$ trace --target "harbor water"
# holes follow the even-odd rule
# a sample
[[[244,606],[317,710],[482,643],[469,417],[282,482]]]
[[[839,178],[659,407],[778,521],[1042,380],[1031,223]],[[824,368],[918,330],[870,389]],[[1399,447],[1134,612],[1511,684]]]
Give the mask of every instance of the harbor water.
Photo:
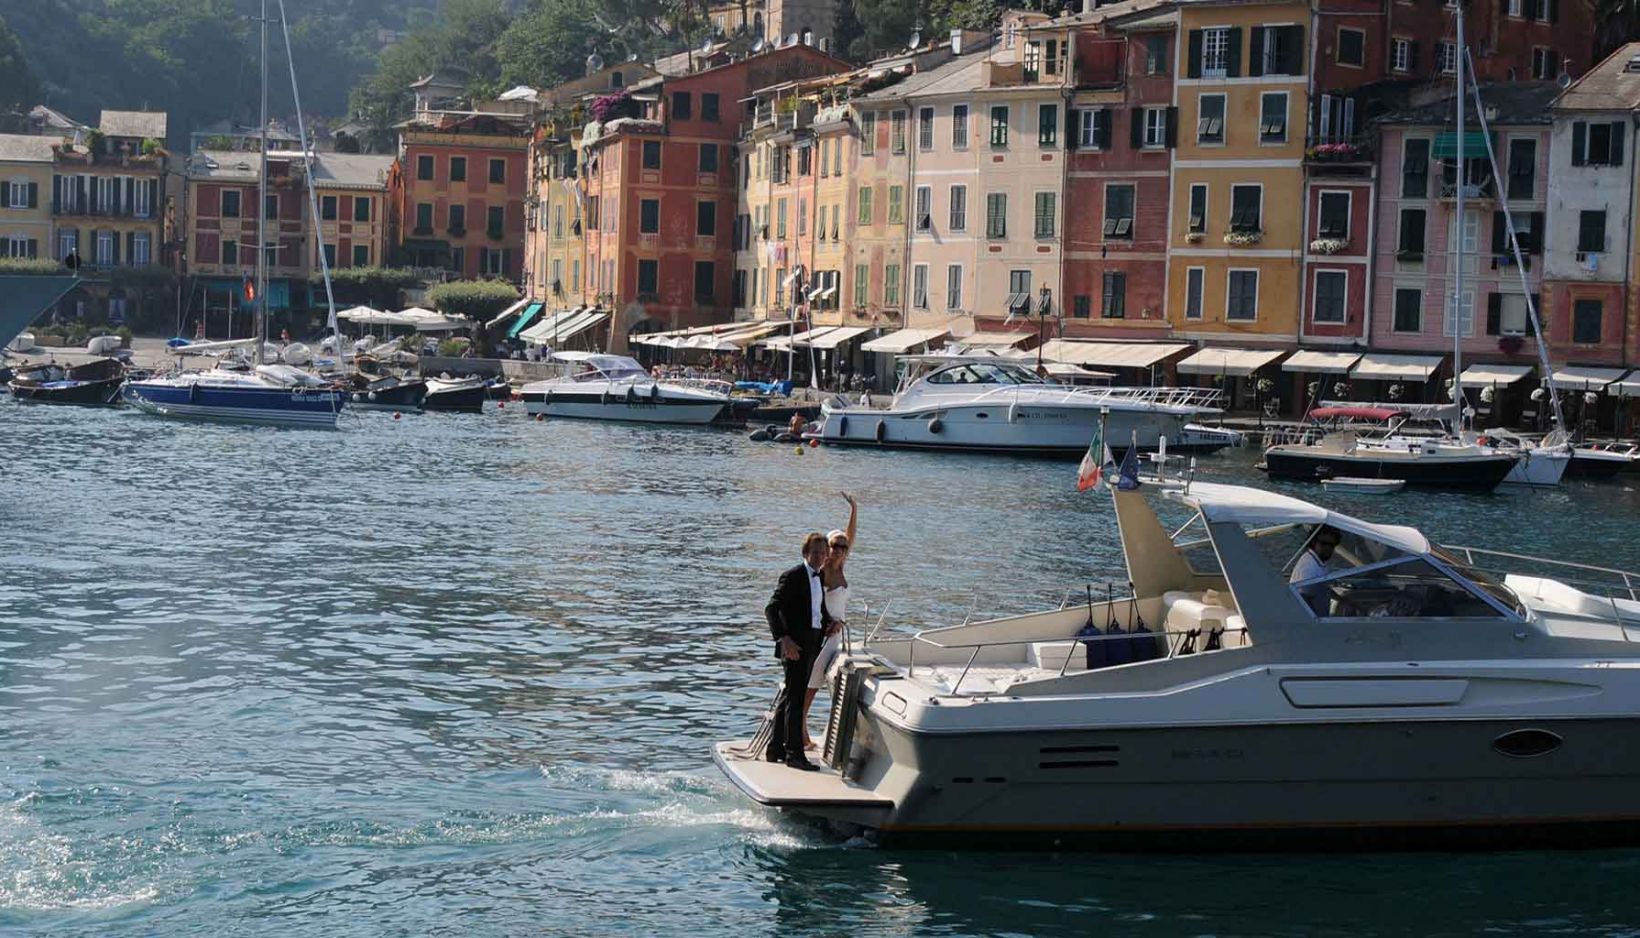
[[[753,807],[711,768],[710,743],[750,733],[777,680],[760,608],[805,531],[843,526],[846,489],[863,505],[851,564],[856,628],[905,629],[1048,605],[1121,573],[1108,497],[1074,492],[1074,463],[755,444],[730,431],[530,421],[515,407],[475,416],[348,415],[337,433],[184,425],[125,412],[31,407],[0,399],[0,933],[52,935],[672,935],[1640,935],[1640,851],[1378,856],[1125,856],[888,851]],[[1373,519],[1419,525],[1436,540],[1639,569],[1640,480],[1488,495],[1335,496],[1310,486],[1295,493]],[[1201,459],[1201,477],[1265,485],[1250,450]]]

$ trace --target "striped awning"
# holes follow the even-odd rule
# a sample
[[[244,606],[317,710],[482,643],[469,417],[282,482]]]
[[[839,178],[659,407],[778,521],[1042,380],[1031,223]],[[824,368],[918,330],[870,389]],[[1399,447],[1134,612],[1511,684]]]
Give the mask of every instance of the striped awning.
[[[1350,372],[1352,378],[1370,380],[1425,381],[1441,364],[1444,359],[1440,356],[1401,355],[1382,353],[1366,353]]]
[[[598,309],[583,307],[576,307],[553,313],[519,335],[527,343],[556,347],[606,320],[609,313]]]
[[[1464,133],[1462,141],[1465,159],[1482,159],[1487,157],[1487,135],[1477,130]],[[1454,132],[1444,132],[1437,135],[1433,142],[1430,153],[1433,158],[1456,158],[1459,136]]]
[[[852,341],[871,331],[872,327],[838,327],[814,339],[811,344],[815,349],[826,350],[831,350],[846,342]]]
[[[515,338],[534,321],[544,308],[544,303],[534,302],[526,306],[517,320],[510,328],[507,334],[509,338]]]

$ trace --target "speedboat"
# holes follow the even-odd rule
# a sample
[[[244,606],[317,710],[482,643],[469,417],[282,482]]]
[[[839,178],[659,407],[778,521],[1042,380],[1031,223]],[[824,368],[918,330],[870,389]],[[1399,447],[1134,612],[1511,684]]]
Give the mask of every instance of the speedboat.
[[[399,412],[420,411],[428,390],[427,383],[423,379],[393,373],[384,367],[379,360],[371,356],[359,355],[354,360],[355,370],[348,375],[350,402],[355,408]]]
[[[422,399],[422,407],[426,410],[471,413],[481,413],[488,395],[487,384],[483,379],[473,375],[459,378],[443,377],[425,379],[425,393]]]
[[[1409,487],[1480,491],[1492,491],[1509,475],[1521,457],[1517,454],[1454,438],[1409,436],[1401,432],[1412,415],[1405,410],[1371,406],[1318,407],[1309,414],[1316,424],[1365,421],[1381,423],[1381,428],[1369,437],[1356,428],[1336,429],[1311,442],[1279,442],[1267,448],[1261,465],[1272,478],[1315,481],[1337,476],[1403,480]]]
[[[621,421],[699,425],[706,425],[733,411],[732,385],[723,381],[699,379],[656,379],[631,357],[588,352],[569,351],[553,353],[552,360],[567,364],[574,372],[568,375],[526,384],[520,390],[528,415]]]
[[[989,356],[929,355],[901,357],[909,367],[886,410],[831,401],[822,405],[819,439],[826,443],[924,449],[1032,454],[1081,454],[1103,424],[1103,438],[1118,453],[1135,443],[1144,451],[1164,447],[1173,452],[1209,452],[1235,444],[1235,436],[1186,427],[1203,416],[1217,413],[1218,391],[1192,388],[1129,388],[1068,385],[1048,382],[1018,363]]]
[[[40,364],[14,373],[7,384],[16,400],[44,403],[98,406],[118,403],[121,386],[126,379],[125,365],[120,361],[112,358],[101,358],[80,365]]]
[[[123,400],[146,413],[168,417],[219,422],[334,429],[348,398],[344,391],[317,376],[289,365],[269,364],[250,367],[226,362],[212,370],[175,372],[124,383]]]
[[[1597,479],[1610,478],[1633,470],[1640,465],[1640,447],[1627,443],[1583,443],[1575,446],[1568,472],[1573,477]]]
[[[1640,749],[1628,744],[1640,714],[1640,574],[1435,543],[1413,528],[1360,520],[1296,498],[1243,486],[1142,481],[1113,493],[1128,595],[1021,615],[850,641],[835,671],[819,772],[764,761],[757,738],[717,743],[713,759],[734,785],[759,804],[828,822],[889,844],[1174,850],[1578,846],[1640,842]],[[1336,545],[1325,564],[1308,548],[1323,537]]]

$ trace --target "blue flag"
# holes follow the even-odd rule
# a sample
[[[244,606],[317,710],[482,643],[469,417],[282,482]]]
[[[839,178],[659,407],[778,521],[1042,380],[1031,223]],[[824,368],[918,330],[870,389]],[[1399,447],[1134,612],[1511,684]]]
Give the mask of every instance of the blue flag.
[[[1130,445],[1126,450],[1118,470],[1117,488],[1121,490],[1133,490],[1139,487],[1139,480],[1138,449],[1137,445]]]

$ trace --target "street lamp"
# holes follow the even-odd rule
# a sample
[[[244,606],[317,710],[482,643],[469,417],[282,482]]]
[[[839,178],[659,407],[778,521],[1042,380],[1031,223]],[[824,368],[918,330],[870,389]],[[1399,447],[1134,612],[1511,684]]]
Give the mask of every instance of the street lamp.
[[[1037,305],[1037,313],[1039,320],[1038,366],[1036,370],[1039,377],[1045,377],[1045,370],[1043,362],[1043,349],[1045,342],[1045,320],[1052,307],[1052,295],[1050,287],[1045,284],[1040,288]]]

